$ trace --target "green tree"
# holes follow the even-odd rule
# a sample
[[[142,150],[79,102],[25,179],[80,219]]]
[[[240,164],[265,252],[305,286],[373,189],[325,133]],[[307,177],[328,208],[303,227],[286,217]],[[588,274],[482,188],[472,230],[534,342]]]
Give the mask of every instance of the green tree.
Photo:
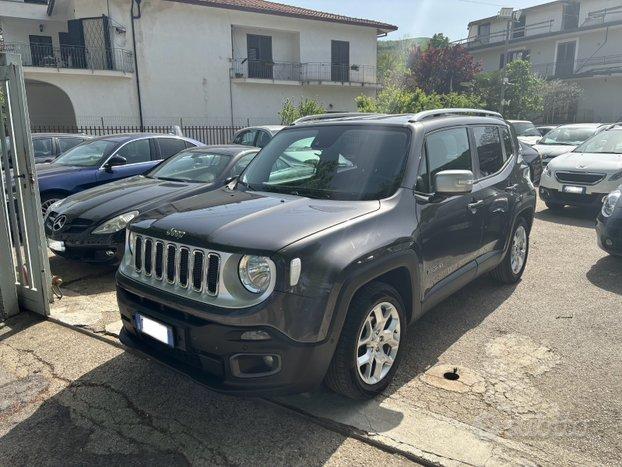
[[[304,98],[297,106],[290,99],[286,99],[283,104],[281,111],[278,113],[281,119],[282,125],[289,125],[298,119],[305,116],[325,113],[325,108],[315,100],[307,98]]]
[[[574,82],[558,80],[551,80],[544,83],[541,90],[544,110],[543,115],[545,123],[555,123],[568,121],[572,121],[576,113],[579,99],[584,91],[579,84]]]
[[[450,42],[449,38],[442,33],[435,33],[430,40],[429,45],[430,48],[446,48],[450,47]]]
[[[531,119],[542,114],[544,108],[542,91],[545,81],[537,76],[533,71],[530,62],[523,60],[516,60],[506,65],[506,75],[507,83],[505,87],[505,99],[506,103],[503,108],[504,117],[510,119]],[[487,109],[494,110],[500,110],[501,91],[503,79],[503,69],[492,72],[483,73],[475,77],[474,84],[474,93],[480,97]]]

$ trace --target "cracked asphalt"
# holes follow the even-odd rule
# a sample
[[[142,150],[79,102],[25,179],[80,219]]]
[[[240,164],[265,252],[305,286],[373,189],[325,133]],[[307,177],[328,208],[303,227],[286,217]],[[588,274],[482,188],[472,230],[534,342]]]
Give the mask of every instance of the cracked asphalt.
[[[273,459],[266,453],[255,462],[296,463],[356,462],[356,458],[334,457],[359,441],[339,434],[335,443],[330,423],[351,428],[360,438],[432,462],[443,464],[522,464],[530,462],[547,465],[617,465],[622,455],[622,323],[622,259],[608,256],[596,247],[593,212],[567,208],[560,215],[539,204],[530,241],[530,254],[523,280],[515,286],[502,287],[483,277],[436,307],[409,329],[401,367],[395,379],[382,396],[365,404],[354,403],[324,392],[284,398],[277,401],[293,411],[311,415],[324,423],[311,425],[322,454],[312,459],[307,458],[316,445],[300,441],[286,442],[288,432],[296,440],[295,418],[289,410],[263,407],[265,402],[225,398],[197,388],[185,380],[176,394],[181,402],[175,405],[175,414],[188,412],[183,403],[201,407],[201,418],[216,415],[218,403],[235,414],[234,421],[244,420],[244,411],[257,410],[265,431],[277,431],[282,442]],[[114,340],[117,318],[112,269],[100,266],[94,269],[52,257],[52,270],[64,276],[67,296],[53,305],[53,317]],[[148,393],[141,372],[125,362],[134,358],[120,352],[111,360],[125,363],[107,374],[98,373],[99,357],[77,350],[66,358],[94,358],[93,370],[102,380],[122,384],[127,395],[135,384]],[[116,445],[120,436],[106,429],[110,420],[93,417],[76,426],[91,428],[101,435],[100,446]],[[233,430],[232,439],[240,449],[256,450],[258,445],[250,446],[233,421],[219,426]],[[438,377],[454,366],[465,377],[454,385]],[[44,383],[35,373],[21,394],[28,394]],[[156,403],[142,398],[136,403],[143,410],[164,410]],[[77,420],[83,420],[78,402],[69,413]],[[153,369],[167,383],[174,373]],[[227,453],[228,458],[243,463],[251,458]],[[185,453],[189,457],[169,460],[183,462],[204,459]],[[227,432],[217,435],[209,430],[212,441],[226,439]],[[210,408],[204,408],[194,397],[210,399]],[[160,436],[155,428],[140,428],[140,432]],[[188,437],[187,452],[199,450]],[[91,436],[86,446],[93,450],[98,445]],[[135,424],[142,427],[141,417],[132,415]],[[403,462],[401,458],[389,457],[390,462]],[[161,445],[168,446],[167,438],[163,435]],[[147,379],[154,388],[161,383]],[[137,437],[135,447],[146,441]],[[212,455],[212,462],[222,462]]]
[[[404,458],[384,451],[352,438],[327,429],[297,414],[261,400],[233,398],[213,393],[185,376],[148,359],[89,336],[48,321],[40,321],[32,315],[23,314],[0,325],[0,464],[13,466],[50,465],[322,465],[354,464],[399,465],[410,463]]]

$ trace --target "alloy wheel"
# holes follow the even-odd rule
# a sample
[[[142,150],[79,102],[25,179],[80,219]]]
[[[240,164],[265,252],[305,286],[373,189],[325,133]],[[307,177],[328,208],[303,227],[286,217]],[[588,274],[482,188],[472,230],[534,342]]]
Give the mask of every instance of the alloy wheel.
[[[519,274],[525,262],[527,251],[527,234],[524,226],[520,225],[516,230],[512,242],[510,263],[513,274]]]

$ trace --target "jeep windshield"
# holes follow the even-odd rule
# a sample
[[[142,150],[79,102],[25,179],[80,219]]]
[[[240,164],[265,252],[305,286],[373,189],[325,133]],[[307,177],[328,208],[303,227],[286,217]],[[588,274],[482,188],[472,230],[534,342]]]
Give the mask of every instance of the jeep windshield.
[[[282,131],[276,135],[251,163],[242,176],[241,184],[250,190],[271,192],[316,198],[342,200],[366,200],[386,198],[394,193],[401,183],[409,147],[409,131],[404,128],[364,125],[334,125],[330,126],[318,124],[314,127],[293,128]]]
[[[575,146],[585,141],[593,135],[595,134],[596,128],[559,127],[552,130],[543,137],[539,144],[546,145],[564,145]]]
[[[81,144],[67,151],[54,160],[53,164],[67,166],[90,167],[99,166],[110,154],[117,146],[119,142],[107,140],[97,140]]]
[[[596,135],[586,141],[581,145],[576,148],[573,152],[592,154],[622,154],[622,130],[618,129],[615,129],[603,132]]]
[[[181,152],[169,159],[159,165],[151,171],[146,176],[150,178],[154,178],[162,180],[194,182],[212,183],[221,176],[231,160],[231,156],[222,154],[218,154],[210,151],[199,151],[193,149]]]

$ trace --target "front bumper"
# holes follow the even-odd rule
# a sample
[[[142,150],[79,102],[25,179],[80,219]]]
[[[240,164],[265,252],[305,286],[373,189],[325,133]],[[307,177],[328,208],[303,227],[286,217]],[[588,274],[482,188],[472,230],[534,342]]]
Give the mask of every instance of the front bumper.
[[[602,206],[603,198],[606,193],[588,193],[582,194],[566,193],[554,188],[551,188],[541,185],[539,188],[539,196],[543,201],[556,204],[565,205],[584,207],[591,207],[595,208]]]
[[[597,242],[599,247],[608,253],[622,256],[622,219],[618,218],[606,218],[600,213],[597,218],[596,232],[597,234]]]
[[[273,395],[306,392],[320,385],[328,368],[336,344],[335,339],[328,338],[320,342],[302,343],[294,340],[269,323],[262,325],[251,324],[252,318],[248,320],[249,324],[245,325],[238,315],[230,318],[231,324],[204,317],[201,312],[190,312],[176,302],[177,298],[158,291],[143,292],[132,280],[117,273],[117,298],[123,324],[120,340],[128,346],[146,353],[178,369],[218,391],[244,395]],[[136,312],[172,328],[174,344],[170,346],[141,333],[137,328]],[[251,360],[270,357],[275,364],[270,370],[242,368],[240,361],[244,359]],[[269,334],[270,340],[242,340],[242,334],[246,331],[262,331]],[[290,310],[281,308],[280,313],[287,314]],[[238,313],[229,311],[233,315]]]
[[[84,227],[73,223],[68,225],[59,231],[54,231],[50,219],[49,215],[44,224],[45,233],[47,238],[64,244],[64,252],[57,249],[51,249],[55,254],[64,257],[68,259],[92,262],[110,262],[115,263],[120,262],[124,252],[125,234],[124,230],[112,234],[96,235],[92,234],[93,227]]]

